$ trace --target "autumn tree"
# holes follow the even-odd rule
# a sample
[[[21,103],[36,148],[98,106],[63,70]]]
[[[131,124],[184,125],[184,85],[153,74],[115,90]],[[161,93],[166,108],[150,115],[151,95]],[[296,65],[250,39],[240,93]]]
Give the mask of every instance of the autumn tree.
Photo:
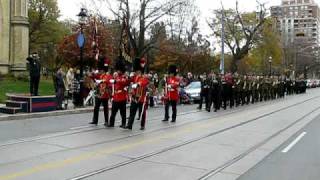
[[[255,46],[252,50],[250,54],[250,59],[249,64],[251,68],[252,71],[259,72],[263,72],[267,74],[268,74],[269,68],[269,57],[272,57],[272,63],[273,69],[278,71],[280,73],[282,66],[283,62],[283,54],[281,41],[280,36],[276,29],[275,30],[274,24],[271,18],[268,18],[263,26],[263,29],[261,33],[261,38],[257,41]]]
[[[99,50],[99,54],[105,56],[111,60],[115,59],[118,54],[118,48],[116,44],[120,40],[115,37],[118,37],[118,33],[117,29],[119,28],[119,22],[113,21],[105,22],[104,20],[94,16],[90,17],[86,26],[84,29],[84,33],[86,40],[84,48],[84,66],[89,67],[95,67],[97,62],[96,61],[96,56],[98,52],[95,49],[94,45],[97,45]],[[59,58],[63,60],[64,64],[71,67],[80,67],[80,50],[77,44],[78,29],[77,25],[73,25],[74,33],[65,37],[58,47]]]
[[[232,56],[231,68],[232,72],[236,72],[238,68],[237,65],[243,58],[247,56],[249,52],[254,46],[255,42],[257,42],[263,29],[263,26],[266,20],[267,12],[263,4],[259,4],[259,11],[246,13],[241,13],[238,8],[238,2],[236,2],[236,8],[234,9],[222,10],[218,10],[214,12],[214,17],[210,23],[209,21],[209,25],[217,38],[221,38],[221,26],[222,22],[221,20],[222,15],[224,16],[225,28],[225,35],[224,42],[231,52]]]
[[[137,1],[134,3],[128,1],[130,0],[118,0],[111,2],[108,0],[98,0],[101,2],[105,3],[109,9],[115,16],[118,19],[125,22],[125,29],[128,36],[129,48],[129,52],[132,57],[142,57],[154,47],[156,37],[151,41],[147,41],[147,34],[150,32],[152,25],[160,21],[168,16],[173,16],[179,13],[179,11],[183,6],[187,6],[190,0],[143,0]]]
[[[159,50],[156,56],[155,61],[155,66],[158,66],[159,69],[164,68],[173,63],[179,65],[180,72],[184,74],[188,72],[192,72],[198,74],[204,72],[210,72],[213,68],[213,59],[210,55],[210,44],[201,34],[199,30],[198,20],[195,16],[191,22],[190,26],[186,29],[186,37],[182,39],[178,38],[169,38],[164,41],[160,44]]]
[[[30,47],[30,52],[36,51],[36,52],[40,53],[43,67],[53,70],[56,64],[56,47],[58,43],[62,40],[64,36],[70,33],[69,29],[65,25],[63,22],[58,21],[59,16],[59,11],[56,0],[29,0],[28,3],[29,7],[28,12],[30,27],[29,33]]]

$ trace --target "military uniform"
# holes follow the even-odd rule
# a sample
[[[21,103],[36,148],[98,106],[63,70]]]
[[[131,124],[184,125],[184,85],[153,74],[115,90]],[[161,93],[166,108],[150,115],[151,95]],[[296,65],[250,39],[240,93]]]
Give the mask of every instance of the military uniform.
[[[285,82],[283,78],[279,78],[279,84],[278,93],[280,98],[284,98],[285,96]]]
[[[220,109],[221,101],[221,80],[215,75],[213,75],[212,79],[211,77],[210,92],[210,101],[209,108],[206,110],[210,112],[212,104],[213,104],[215,112]]]
[[[177,104],[179,99],[179,95],[178,88],[179,90],[180,81],[178,77],[176,77],[177,73],[177,67],[174,65],[170,65],[168,70],[169,76],[170,77],[166,77],[165,82],[165,116],[163,121],[168,121],[169,119],[169,108],[171,105],[172,109],[172,118],[171,122],[176,122],[177,112]]]
[[[96,87],[96,91],[95,102],[93,119],[91,123],[89,124],[97,124],[98,122],[99,112],[101,104],[103,105],[104,111],[104,115],[105,121],[104,125],[108,127],[109,121],[109,104],[108,104],[111,94],[111,88],[110,80],[113,78],[111,74],[108,73],[108,70],[110,62],[104,57],[100,57],[99,60],[98,64],[98,68],[101,72],[95,76]]]
[[[229,100],[230,108],[233,108],[234,104],[234,80],[231,73],[229,73],[225,75],[225,80],[227,85],[226,86],[226,90],[227,98],[228,102]]]
[[[238,77],[240,76],[235,76],[234,78],[235,82],[234,86],[233,90],[234,88],[234,98],[236,106],[239,106],[240,105],[241,97],[242,82],[241,78]]]
[[[258,78],[257,76],[253,76],[252,79],[251,88],[252,96],[251,103],[253,104],[258,101],[259,97],[258,87],[259,85]]]
[[[204,99],[205,101],[206,108],[208,107],[209,101],[209,91],[210,87],[209,80],[207,77],[203,77],[201,80],[201,85],[200,100],[198,108],[199,109],[201,110],[202,109],[203,101]]]
[[[108,127],[114,127],[115,119],[117,113],[120,109],[121,120],[122,119],[120,128],[125,128],[126,126],[126,104],[128,96],[128,88],[129,82],[128,78],[125,74],[125,66],[124,61],[122,58],[118,58],[120,59],[116,60],[116,64],[115,68],[117,72],[116,74],[110,82],[112,85],[112,107],[110,119],[110,123],[109,123]]]
[[[30,76],[30,95],[33,96],[38,96],[38,90],[40,79],[41,65],[37,53],[33,53],[32,57],[29,57],[27,58],[29,70]]]
[[[132,129],[135,117],[137,111],[141,109],[142,116],[141,119],[141,128],[139,129],[144,130],[145,128],[146,116],[146,112],[148,105],[148,97],[147,90],[148,92],[149,79],[147,75],[143,75],[143,74],[145,67],[145,61],[142,59],[136,58],[133,64],[134,71],[136,71],[135,75],[131,78],[132,88],[130,89],[132,89],[131,93],[132,97],[130,109],[130,113],[129,120],[128,124],[126,128],[128,129]]]

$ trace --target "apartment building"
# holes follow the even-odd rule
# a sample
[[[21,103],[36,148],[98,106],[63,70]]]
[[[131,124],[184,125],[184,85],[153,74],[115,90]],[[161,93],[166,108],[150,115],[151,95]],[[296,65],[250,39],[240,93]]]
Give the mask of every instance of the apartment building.
[[[317,47],[320,43],[320,10],[318,4],[313,0],[282,0],[281,6],[275,6],[271,7],[271,16],[276,20],[277,24],[277,28],[281,35],[282,40],[285,46],[290,46],[298,41],[301,41],[301,37],[304,37],[303,40],[309,44],[313,44]]]

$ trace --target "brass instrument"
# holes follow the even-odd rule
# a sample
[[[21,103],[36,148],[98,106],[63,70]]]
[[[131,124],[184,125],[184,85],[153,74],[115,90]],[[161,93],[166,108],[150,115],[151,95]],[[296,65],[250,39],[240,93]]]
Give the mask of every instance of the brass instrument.
[[[135,93],[132,95],[132,100],[135,102],[139,102],[144,93],[145,89],[144,91],[144,87],[138,85],[136,88],[134,88],[133,87],[133,91],[135,89]]]

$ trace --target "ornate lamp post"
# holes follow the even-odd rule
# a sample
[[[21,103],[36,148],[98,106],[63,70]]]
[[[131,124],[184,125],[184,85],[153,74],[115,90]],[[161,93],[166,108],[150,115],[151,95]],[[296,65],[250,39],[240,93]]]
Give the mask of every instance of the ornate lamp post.
[[[269,59],[268,63],[269,61],[269,76],[271,76],[272,72],[272,57],[270,55]]]
[[[88,15],[87,14],[87,10],[85,8],[81,8],[81,10],[79,14],[77,15],[79,19],[80,31],[78,35],[77,42],[80,49],[80,95],[79,104],[83,104],[83,98],[81,97],[83,90],[83,70],[84,72],[83,54],[85,43],[85,37],[83,32],[83,28],[84,26],[87,22]]]

